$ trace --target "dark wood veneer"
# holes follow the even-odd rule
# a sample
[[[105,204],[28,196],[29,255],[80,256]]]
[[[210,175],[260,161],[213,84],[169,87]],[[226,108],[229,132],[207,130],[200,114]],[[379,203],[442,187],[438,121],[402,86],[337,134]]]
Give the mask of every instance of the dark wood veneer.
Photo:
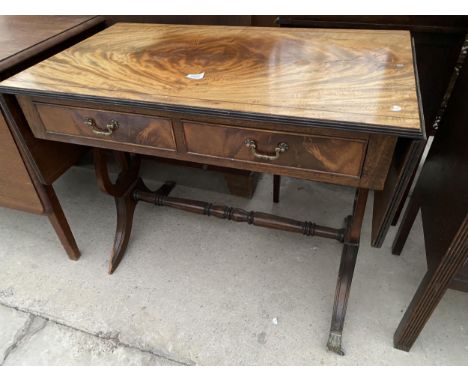
[[[367,139],[354,139],[313,135],[284,133],[273,131],[248,129],[240,127],[221,125],[195,123],[190,121],[183,121],[183,128],[188,154],[227,158],[238,161],[265,162],[260,159],[254,158],[245,143],[247,139],[252,139],[257,143],[259,152],[274,153],[277,146],[282,142],[288,145],[288,150],[281,154],[278,159],[272,162],[272,166],[290,167],[359,178],[367,147]]]
[[[44,139],[110,149],[124,150],[129,152],[259,172],[267,172],[306,179],[382,190],[397,137],[314,127],[313,123],[306,127],[288,124],[266,123],[242,119],[213,118],[196,114],[179,114],[156,108],[148,109],[104,105],[41,97],[16,96],[36,137]],[[256,139],[260,145],[259,150],[274,150],[269,141],[273,139],[275,144],[283,140],[292,146],[275,161],[257,160],[245,146],[244,141],[248,137]],[[90,115],[102,126],[116,118],[121,126],[112,135],[105,137],[94,134],[82,121]],[[157,137],[155,145],[151,140],[137,139],[140,126],[152,126],[156,123],[159,133],[162,125],[166,127]],[[123,120],[118,120],[118,115],[123,116]],[[132,121],[137,121],[137,126],[132,125]],[[173,139],[178,150],[174,150]]]
[[[121,113],[83,108],[57,106],[48,104],[43,104],[37,103],[35,107],[45,131],[35,133],[40,136],[51,134],[82,137],[94,139],[105,139],[112,142],[127,144],[134,144],[138,146],[148,146],[158,149],[175,151],[176,147],[175,138],[173,132],[172,123],[171,119],[126,113]],[[92,119],[96,124],[97,128],[102,128],[111,121],[117,121],[119,126],[109,137],[101,138],[95,134],[91,128],[83,122],[88,119]]]
[[[12,208],[24,210],[29,212],[41,214],[44,212],[44,208],[38,196],[33,183],[25,166],[20,153],[13,139],[3,115],[0,110],[0,140],[1,144],[0,157],[0,205]]]

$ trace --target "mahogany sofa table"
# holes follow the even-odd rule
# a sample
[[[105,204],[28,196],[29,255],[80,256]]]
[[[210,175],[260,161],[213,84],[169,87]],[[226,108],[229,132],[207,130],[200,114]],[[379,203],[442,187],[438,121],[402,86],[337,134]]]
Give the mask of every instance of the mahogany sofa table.
[[[372,31],[169,25],[121,23],[117,24],[0,83],[3,103],[18,101],[35,137],[94,147],[96,172],[101,189],[114,197],[117,209],[117,229],[109,269],[112,274],[121,260],[128,244],[136,202],[141,201],[249,224],[333,239],[343,243],[328,348],[342,355],[341,339],[346,310],[358,249],[368,190],[381,190],[384,185],[398,136],[420,141],[424,138],[410,34],[403,31]],[[212,165],[281,175],[356,187],[354,206],[343,227],[333,228],[264,213],[244,210],[211,203],[168,196],[174,184],[167,183],[156,192],[149,192],[138,175],[141,154]],[[111,182],[107,169],[108,153],[112,153],[122,169],[115,183]]]

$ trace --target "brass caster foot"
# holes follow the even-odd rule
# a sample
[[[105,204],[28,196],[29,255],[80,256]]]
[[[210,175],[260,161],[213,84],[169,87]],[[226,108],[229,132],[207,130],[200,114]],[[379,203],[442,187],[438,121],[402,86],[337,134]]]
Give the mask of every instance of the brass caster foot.
[[[327,345],[328,350],[333,352],[339,355],[344,356],[345,354],[343,350],[341,345],[342,343],[342,334],[340,333],[334,332],[330,332],[330,333]]]

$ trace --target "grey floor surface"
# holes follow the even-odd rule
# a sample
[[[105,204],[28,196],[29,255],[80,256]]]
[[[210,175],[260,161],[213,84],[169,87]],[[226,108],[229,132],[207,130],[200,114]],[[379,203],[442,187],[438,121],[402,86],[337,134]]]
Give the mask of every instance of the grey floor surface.
[[[392,348],[393,332],[425,272],[424,246],[419,216],[401,257],[391,256],[390,249],[394,227],[381,250],[369,247],[372,197],[368,203],[360,251],[352,288],[344,334],[345,357],[325,351],[341,249],[334,241],[253,227],[144,204],[137,206],[132,238],[125,258],[113,276],[107,275],[107,265],[115,227],[115,212],[112,198],[99,192],[91,168],[81,167],[71,170],[57,182],[56,189],[83,255],[78,262],[69,261],[46,217],[0,208],[0,364],[7,365],[444,365],[468,365],[468,295],[453,290],[447,293],[411,351],[407,353]],[[172,195],[202,199],[338,226],[351,209],[353,189],[283,178],[280,205],[272,205],[272,177],[264,174],[252,201],[228,195],[223,178],[213,172],[154,164],[143,169],[150,187],[155,188],[166,178],[179,182]]]

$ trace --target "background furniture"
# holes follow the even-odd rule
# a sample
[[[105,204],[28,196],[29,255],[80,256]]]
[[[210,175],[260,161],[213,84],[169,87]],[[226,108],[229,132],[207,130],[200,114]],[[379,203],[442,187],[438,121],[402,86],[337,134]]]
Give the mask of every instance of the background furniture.
[[[394,346],[408,352],[447,289],[451,288],[468,292],[468,110],[467,106],[468,94],[468,66],[464,65],[449,102],[445,116],[436,134],[412,196],[409,201],[393,244],[393,253],[400,254],[418,212],[421,211],[425,242],[428,270],[404,315],[394,336]]]
[[[1,105],[0,118],[0,205],[29,212],[48,216],[48,217],[70,258],[76,260],[79,256],[79,250],[52,186],[53,182],[81,157],[84,151],[82,147],[62,143],[42,141],[34,138],[16,105],[10,103]],[[103,28],[103,19],[96,17],[68,16],[0,16],[0,80],[5,79],[14,74]],[[14,130],[10,129],[12,123],[17,123],[18,129]]]

